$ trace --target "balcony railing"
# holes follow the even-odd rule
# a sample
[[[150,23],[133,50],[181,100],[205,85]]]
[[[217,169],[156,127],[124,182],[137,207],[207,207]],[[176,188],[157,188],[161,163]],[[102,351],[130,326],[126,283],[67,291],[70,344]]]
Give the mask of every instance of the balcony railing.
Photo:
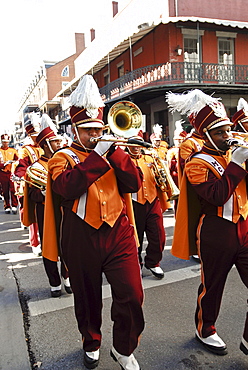
[[[112,82],[100,89],[100,92],[104,101],[111,100],[131,93],[138,90],[158,85],[167,85],[189,83],[233,84],[243,84],[241,85],[248,84],[248,65],[215,64],[205,63],[181,62],[159,64],[143,67],[128,73]]]

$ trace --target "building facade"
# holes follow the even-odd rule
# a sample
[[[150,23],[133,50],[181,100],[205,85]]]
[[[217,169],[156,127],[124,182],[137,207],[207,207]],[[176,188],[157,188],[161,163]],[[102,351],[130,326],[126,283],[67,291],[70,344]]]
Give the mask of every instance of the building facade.
[[[235,113],[238,100],[241,96],[248,100],[248,51],[247,47],[248,37],[248,12],[245,0],[230,1],[226,0],[204,2],[200,0],[169,0],[165,1],[154,0],[152,5],[146,7],[143,0],[131,0],[123,11],[118,12],[118,3],[113,1],[113,20],[104,31],[99,33],[95,30],[91,30],[91,44],[76,56],[72,62],[74,66],[74,76],[64,88],[53,83],[53,92],[45,100],[38,103],[42,111],[46,111],[54,119],[67,131],[70,124],[68,110],[68,96],[76,87],[81,77],[85,74],[92,74],[98,84],[101,94],[106,106],[105,113],[105,120],[110,107],[116,102],[122,100],[129,100],[138,105],[142,112],[144,119],[144,129],[149,137],[154,124],[158,123],[163,126],[163,136],[173,145],[174,122],[180,118],[179,114],[170,115],[165,100],[165,93],[169,91],[181,92],[196,88],[202,89],[206,93],[221,97],[230,117]],[[65,60],[54,65],[45,71],[60,71],[69,63]]]

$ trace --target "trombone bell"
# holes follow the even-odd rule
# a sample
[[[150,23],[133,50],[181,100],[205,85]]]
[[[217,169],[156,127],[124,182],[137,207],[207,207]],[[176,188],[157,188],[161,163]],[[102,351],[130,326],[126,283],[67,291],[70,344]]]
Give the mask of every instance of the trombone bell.
[[[109,127],[112,132],[118,136],[126,138],[129,138],[137,135],[140,128],[142,124],[142,114],[138,106],[131,102],[127,101],[121,101],[114,104],[110,109],[108,113],[108,117],[107,118]]]

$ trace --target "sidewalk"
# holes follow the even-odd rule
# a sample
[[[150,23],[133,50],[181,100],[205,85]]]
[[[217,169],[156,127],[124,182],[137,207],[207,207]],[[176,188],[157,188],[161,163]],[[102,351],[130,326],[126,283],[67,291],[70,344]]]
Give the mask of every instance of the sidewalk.
[[[20,229],[19,215],[8,215],[4,214],[3,210],[0,210],[0,334],[0,369],[7,370],[31,370],[24,329],[23,316],[18,294],[18,282],[16,279],[12,264],[9,260],[7,253],[18,253],[18,247],[21,243],[23,230]],[[8,232],[12,229],[15,229],[14,232]],[[2,204],[0,204],[0,208],[2,208]]]

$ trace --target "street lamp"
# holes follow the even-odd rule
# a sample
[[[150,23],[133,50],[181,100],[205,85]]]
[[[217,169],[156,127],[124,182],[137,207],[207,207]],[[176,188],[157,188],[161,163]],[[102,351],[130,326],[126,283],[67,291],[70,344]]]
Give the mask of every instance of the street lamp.
[[[176,55],[180,55],[178,56],[182,55],[183,50],[178,44],[175,50],[175,52],[178,54]]]

